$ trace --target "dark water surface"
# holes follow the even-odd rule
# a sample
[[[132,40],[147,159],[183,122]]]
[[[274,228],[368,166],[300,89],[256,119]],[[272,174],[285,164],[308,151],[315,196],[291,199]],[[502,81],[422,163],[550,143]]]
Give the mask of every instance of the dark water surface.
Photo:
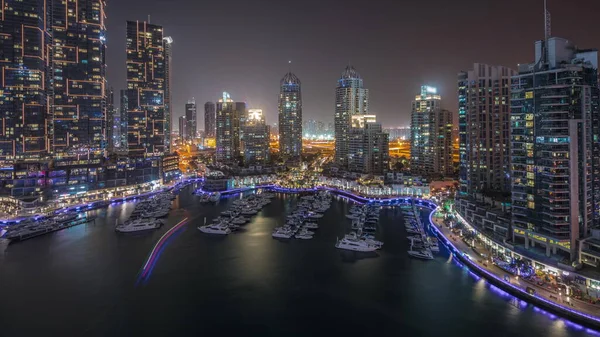
[[[295,206],[297,196],[280,195],[248,224],[243,231],[224,237],[205,235],[196,229],[206,216],[209,220],[228,207],[232,199],[222,201],[217,205],[200,205],[188,188],[179,196],[166,226],[154,232],[131,235],[118,234],[114,230],[115,219],[124,219],[135,206],[131,203],[94,211],[99,217],[95,222],[9,246],[0,260],[0,336],[285,336],[589,336],[592,332],[555,318],[498,291],[449,260],[448,252],[443,251],[432,261],[413,260],[407,256],[407,240],[398,209],[384,209],[377,238],[385,242],[384,248],[373,257],[334,249],[335,240],[349,230],[349,222],[343,216],[351,205],[343,199],[335,199],[331,208],[319,222],[320,227],[313,240],[278,241],[271,237],[271,232]],[[147,280],[138,282],[139,272],[153,246],[164,232],[187,216],[190,220],[188,225],[170,239]]]

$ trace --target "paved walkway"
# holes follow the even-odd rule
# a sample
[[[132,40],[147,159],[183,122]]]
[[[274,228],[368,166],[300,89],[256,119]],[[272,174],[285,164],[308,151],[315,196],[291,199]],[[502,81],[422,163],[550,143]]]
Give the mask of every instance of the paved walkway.
[[[492,254],[486,249],[482,245],[476,244],[474,249],[470,247],[459,237],[451,232],[449,228],[443,224],[443,219],[435,218],[432,219],[439,229],[440,228],[444,236],[452,242],[456,248],[468,254],[473,262],[502,279],[504,279],[505,275],[509,275],[511,284],[516,285],[524,290],[528,287],[535,289],[536,295],[556,303],[571,307],[584,313],[600,317],[600,306],[578,300],[559,294],[552,290],[538,286],[538,285],[516,277],[503,270],[490,262],[486,262],[486,258],[479,254],[484,254],[489,258]]]

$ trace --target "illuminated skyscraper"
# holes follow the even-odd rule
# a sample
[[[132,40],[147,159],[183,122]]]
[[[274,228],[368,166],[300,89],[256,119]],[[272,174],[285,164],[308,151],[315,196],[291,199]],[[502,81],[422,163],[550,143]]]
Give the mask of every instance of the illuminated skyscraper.
[[[509,139],[510,113],[510,95],[511,77],[517,72],[505,67],[475,63],[472,70],[458,73],[459,101],[459,135],[460,167],[459,171],[460,189],[460,194],[466,197],[483,191],[492,192],[502,192],[506,193],[510,191],[510,143]]]
[[[247,117],[243,126],[242,125],[243,132],[242,143],[244,158],[244,163],[248,165],[253,164],[266,164],[270,156],[269,138],[270,138],[269,126],[265,124],[265,119],[261,109],[248,109]]]
[[[197,132],[197,115],[196,102],[192,97],[192,100],[188,101],[185,107],[186,129],[186,140],[192,141],[196,138]]]
[[[422,86],[420,95],[417,95],[412,104],[411,123],[411,171],[416,174],[424,176],[452,176],[454,171],[452,157],[452,112],[441,108],[441,96],[437,94],[437,88],[429,86]]]
[[[301,83],[297,76],[289,72],[280,80],[279,108],[278,128],[279,134],[279,148],[282,156],[289,159],[299,159],[302,152],[302,106]]]
[[[204,106],[205,111],[204,116],[204,129],[206,138],[214,138],[216,131],[216,108],[214,102],[206,102]]]
[[[166,151],[165,144],[165,58],[163,32],[162,26],[136,21],[127,21],[127,73],[128,119],[128,143],[129,155],[135,157],[161,155]]]
[[[49,0],[25,0],[21,1],[2,1],[0,21],[0,72],[2,76],[2,86],[0,90],[0,159],[9,160],[30,159],[41,158],[47,155],[49,148],[49,128],[48,119],[52,96],[48,91],[52,74],[50,72],[51,38],[48,32],[52,24],[48,12],[44,12],[50,5]]]
[[[377,123],[375,115],[352,115],[352,122],[349,134],[348,149],[348,171],[376,175],[380,175],[384,174],[388,171],[389,163],[389,135],[383,132],[381,124]]]
[[[570,41],[556,37],[548,37],[535,43],[535,59],[532,64],[519,64],[518,74],[512,77],[511,122],[512,210],[512,238],[514,243],[524,244],[526,248],[535,246],[544,247],[547,256],[555,254],[573,261],[581,259],[598,265],[593,253],[582,256],[585,252],[580,246],[583,238],[587,237],[598,215],[600,167],[600,122],[598,78],[598,50],[579,49]]]
[[[120,90],[120,105],[119,109],[120,123],[120,136],[121,150],[126,151],[128,150],[128,116],[127,112],[128,108],[128,99],[126,90]]]
[[[216,103],[216,161],[222,163],[237,163],[241,153],[240,140],[241,132],[240,128],[242,119],[246,114],[246,104],[243,102],[234,102],[227,92],[223,92],[223,97]]]
[[[52,1],[52,54],[53,105],[51,112],[51,123],[53,131],[52,148],[55,157],[66,158],[99,158],[104,156],[107,144],[106,129],[106,70],[105,55],[106,51],[105,0],[81,0],[77,1]]]
[[[352,116],[355,115],[367,114],[369,110],[369,91],[363,87],[363,80],[353,67],[348,65],[339,80],[336,89],[336,101],[334,121],[335,127],[335,163],[343,168],[348,168],[349,140],[349,134],[351,127]]]
[[[113,151],[120,146],[120,117],[114,103],[114,91],[112,87],[111,87],[106,90],[106,112],[107,116],[106,121],[106,136],[108,148],[109,152]]]
[[[173,39],[169,36],[163,38],[164,47],[165,63],[165,90],[164,97],[165,131],[164,129],[166,151],[170,153],[171,151],[171,144],[172,122],[172,105],[171,86],[172,64],[172,47]]]

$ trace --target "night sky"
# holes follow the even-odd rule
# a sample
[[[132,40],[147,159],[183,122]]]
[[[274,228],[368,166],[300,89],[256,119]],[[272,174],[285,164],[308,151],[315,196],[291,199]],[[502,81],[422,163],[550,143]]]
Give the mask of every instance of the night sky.
[[[165,36],[173,36],[173,126],[177,128],[176,118],[182,115],[188,98],[196,97],[199,114],[199,129],[203,129],[203,106],[206,101],[218,99],[225,89],[235,101],[247,101],[248,108],[263,108],[269,124],[277,121],[277,101],[280,79],[288,70],[288,60],[292,61],[291,70],[302,80],[303,118],[333,121],[335,84],[343,69],[350,62],[362,76],[366,88],[370,89],[370,109],[385,126],[409,125],[411,101],[422,83],[438,86],[445,108],[457,112],[456,83],[457,72],[470,69],[474,62],[504,65],[516,68],[517,63],[532,62],[534,41],[543,38],[543,0],[404,0],[370,1],[306,0],[299,1],[229,0],[107,0],[108,83],[118,90],[125,86],[125,20],[145,20],[151,14],[151,22],[165,27]],[[552,15],[552,35],[570,39],[582,48],[600,48],[600,0],[548,0],[548,8]]]

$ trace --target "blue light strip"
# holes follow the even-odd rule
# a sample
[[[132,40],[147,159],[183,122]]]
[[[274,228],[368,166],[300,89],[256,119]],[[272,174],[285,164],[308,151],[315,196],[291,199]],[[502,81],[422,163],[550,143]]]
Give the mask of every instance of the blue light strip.
[[[463,262],[467,264],[469,268],[475,269],[482,275],[487,278],[492,278],[499,282],[505,286],[508,287],[517,292],[524,297],[530,297],[534,296],[528,293],[524,290],[500,278],[477,265],[468,258],[463,258]],[[535,298],[552,308],[559,311],[566,311],[578,317],[583,320],[588,320],[600,326],[600,318],[587,314],[545,299],[539,296],[535,296]],[[446,246],[451,248],[455,254],[465,257],[465,253],[462,252],[447,239],[439,228],[433,223],[433,215],[439,207],[435,207],[432,211],[429,216],[430,227],[435,229],[438,237],[443,241]]]

